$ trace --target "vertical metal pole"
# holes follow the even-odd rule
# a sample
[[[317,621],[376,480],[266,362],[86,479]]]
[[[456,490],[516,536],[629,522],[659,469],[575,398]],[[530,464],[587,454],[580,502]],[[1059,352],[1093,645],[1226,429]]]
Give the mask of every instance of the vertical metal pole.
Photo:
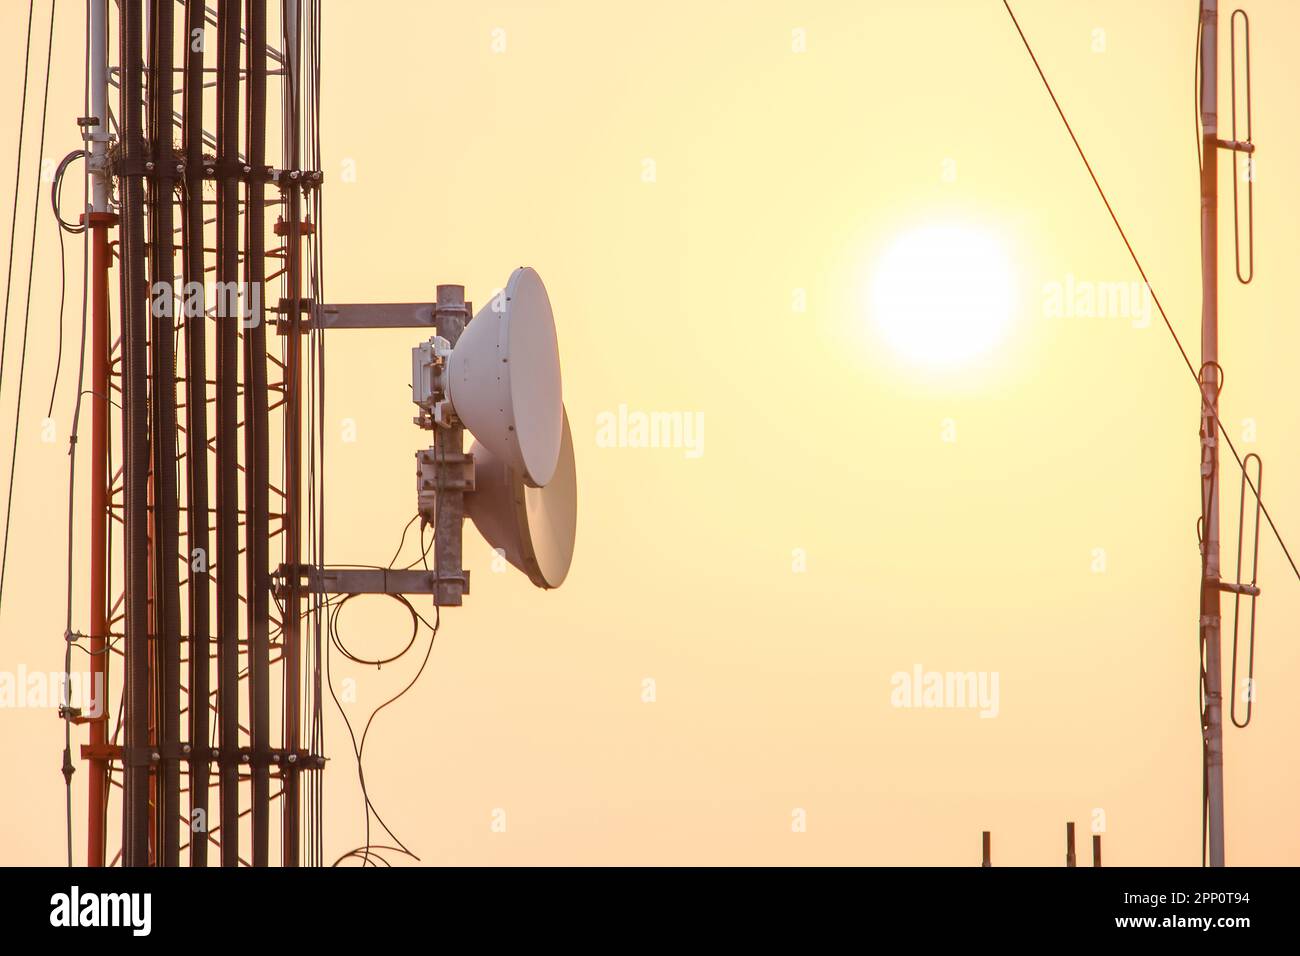
[[[158,761],[160,754],[159,729],[160,705],[158,674],[160,662],[158,656],[159,632],[156,614],[157,609],[156,572],[157,564],[155,547],[158,540],[155,501],[155,487],[151,462],[148,483],[148,541],[147,570],[149,586],[147,603],[149,610],[148,676],[149,686],[148,728],[150,757],[148,803],[150,808],[148,841],[149,849],[148,866],[161,865],[159,813],[162,803],[159,790],[160,780]]]
[[[285,564],[294,571],[287,576],[283,606],[283,640],[284,748],[295,755],[300,745],[301,689],[300,679],[301,595],[297,570],[301,562],[302,466],[301,304],[302,284],[302,194],[296,180],[290,179],[282,194],[285,200],[283,228],[276,231],[285,239],[288,293],[287,329],[284,376],[285,396],[283,433],[285,470],[283,544]],[[299,0],[282,0],[284,71],[282,107],[282,162],[289,171],[301,168],[300,111],[303,100]],[[284,768],[282,828],[282,865],[289,867],[300,865],[300,776],[296,761]]]
[[[264,184],[259,176],[265,164],[266,118],[266,0],[249,0],[246,41],[247,70],[246,107],[248,165],[254,172],[246,187],[244,274],[244,386],[246,561],[249,655],[250,741],[252,752],[252,865],[265,866],[269,863],[270,775],[269,600],[269,464],[266,337],[263,282],[265,273]]]
[[[190,751],[189,777],[191,830],[189,859],[191,866],[206,866],[208,858],[210,749],[210,577],[208,462],[208,401],[206,343],[207,320],[203,289],[205,279],[203,177],[204,154],[203,123],[205,0],[186,0],[185,15],[183,138],[186,161],[185,199],[182,216],[186,314],[185,325],[187,540],[189,551],[189,665],[188,708]]]
[[[172,148],[173,124],[174,0],[152,0],[150,23],[149,129],[153,160],[147,176],[150,238],[151,318],[150,327],[153,520],[153,563],[157,712],[156,727],[157,752],[156,855],[159,865],[176,866],[179,862],[180,776],[180,664],[179,525],[177,479],[177,431],[175,353],[173,204],[178,171]]]
[[[465,589],[462,567],[462,536],[464,512],[464,493],[460,486],[443,488],[440,483],[445,477],[444,469],[438,468],[440,486],[437,492],[435,542],[436,569],[440,577],[435,586],[436,602],[441,606],[460,606]],[[436,289],[435,324],[437,333],[454,347],[469,320],[470,306],[464,299],[464,287],[457,285],[439,285]],[[435,429],[435,460],[450,463],[452,468],[458,468],[463,456],[463,427],[457,424],[452,427]]]
[[[1201,190],[1203,304],[1202,309],[1202,431],[1201,486],[1203,506],[1202,546],[1204,550],[1200,608],[1200,636],[1203,647],[1205,675],[1203,726],[1205,757],[1205,794],[1210,866],[1225,865],[1221,663],[1220,564],[1217,425],[1218,391],[1219,387],[1217,309],[1217,150],[1217,0],[1201,0],[1201,75],[1200,102],[1203,136]]]
[[[123,837],[123,866],[146,866],[149,862],[149,803],[151,752],[149,733],[149,689],[148,459],[147,402],[148,371],[143,178],[145,155],[142,120],[143,74],[143,14],[141,0],[120,0],[120,120],[122,141],[120,180],[122,203],[120,284],[122,335],[122,402],[124,466],[125,661]]]
[[[1072,868],[1077,866],[1075,835],[1075,824],[1072,822],[1067,822],[1066,827],[1066,866]]]
[[[88,129],[92,199],[86,222],[91,234],[91,407],[92,441],[89,496],[90,550],[89,620],[91,685],[102,711],[90,719],[89,740],[87,865],[94,867],[105,866],[108,789],[107,725],[110,718],[107,702],[107,544],[109,493],[108,458],[110,446],[109,421],[109,345],[108,286],[110,262],[107,230],[118,221],[108,210],[107,141],[108,137],[107,0],[94,0],[90,3],[89,46],[90,115],[98,121]]]
[[[108,229],[118,221],[112,213],[95,211],[89,217],[92,253],[92,327],[91,340],[92,459],[90,473],[90,576],[89,601],[91,683],[101,711],[92,717],[90,724],[90,763],[88,809],[88,866],[103,867],[106,861],[106,823],[109,786],[107,750],[107,726],[111,717],[108,707],[107,537],[109,516],[108,460],[109,448],[109,343],[108,292],[110,261]]]
[[[216,471],[218,688],[220,828],[221,866],[234,867],[239,865],[239,773],[240,769],[239,678],[239,648],[238,405],[239,309],[230,292],[238,287],[239,229],[239,136],[240,0],[220,0],[218,7],[217,138],[217,270],[218,290],[216,348]]]

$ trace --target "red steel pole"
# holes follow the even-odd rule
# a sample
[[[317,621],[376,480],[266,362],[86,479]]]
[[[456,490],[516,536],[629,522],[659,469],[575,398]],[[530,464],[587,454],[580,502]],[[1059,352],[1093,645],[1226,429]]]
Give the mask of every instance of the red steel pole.
[[[116,214],[92,211],[88,218],[92,246],[91,293],[91,405],[92,437],[89,506],[90,532],[90,565],[89,608],[91,691],[101,712],[90,715],[89,780],[87,859],[89,867],[105,866],[107,806],[109,787],[107,750],[109,713],[107,703],[107,538],[109,514],[108,460],[110,451],[109,414],[109,361],[110,339],[108,307],[110,259],[108,229],[118,223]]]

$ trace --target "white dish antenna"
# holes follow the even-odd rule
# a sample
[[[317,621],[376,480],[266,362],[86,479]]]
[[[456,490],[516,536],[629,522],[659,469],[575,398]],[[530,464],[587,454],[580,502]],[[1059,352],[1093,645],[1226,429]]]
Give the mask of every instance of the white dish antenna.
[[[541,588],[559,588],[567,575],[575,549],[577,513],[577,487],[574,449],[567,415],[561,410],[562,437],[557,466],[551,479],[544,487],[533,487],[525,482],[521,471],[480,441],[469,449],[474,461],[475,490],[464,495],[466,512],[488,543]]]
[[[449,337],[437,335],[412,350],[412,399],[422,412],[415,420],[421,427],[436,431],[462,425],[476,439],[467,456],[461,453],[458,435],[450,455],[441,458],[437,447],[418,453],[417,481],[420,515],[440,534],[459,534],[459,516],[470,517],[491,546],[541,588],[556,588],[565,581],[574,553],[577,513],[577,483],[573,441],[562,399],[557,335],[551,305],[542,280],[532,268],[517,268],[503,290],[461,330],[449,321]],[[463,495],[463,511],[454,502],[455,528],[439,529],[438,488]],[[462,287],[440,286],[438,309],[464,316]],[[454,293],[443,303],[443,291]]]
[[[516,268],[503,290],[471,320],[447,359],[446,392],[454,413],[479,442],[515,470],[533,487],[544,487],[553,479],[561,452],[563,421],[561,377],[556,329],[550,301],[539,275],[529,267]]]

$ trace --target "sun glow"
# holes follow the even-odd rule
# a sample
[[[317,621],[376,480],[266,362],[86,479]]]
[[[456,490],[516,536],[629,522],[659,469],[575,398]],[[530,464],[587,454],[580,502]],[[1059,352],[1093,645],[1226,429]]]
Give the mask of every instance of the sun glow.
[[[1000,243],[990,233],[966,226],[940,225],[916,228],[898,237],[877,264],[871,287],[871,314],[882,337],[901,358],[914,365],[948,368],[971,362],[987,354],[1004,338],[1012,316],[1015,284],[1011,268]]]

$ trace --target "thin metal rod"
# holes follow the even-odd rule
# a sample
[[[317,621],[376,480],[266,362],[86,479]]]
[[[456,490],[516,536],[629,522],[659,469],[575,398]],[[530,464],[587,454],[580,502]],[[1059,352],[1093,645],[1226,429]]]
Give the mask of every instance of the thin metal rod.
[[[183,104],[186,175],[182,223],[182,262],[186,281],[185,314],[187,543],[189,572],[189,673],[188,692],[190,701],[207,701],[210,691],[210,574],[208,462],[206,323],[205,305],[201,300],[205,265],[202,157],[204,148],[202,70],[204,59],[202,44],[186,43]],[[189,860],[192,867],[208,865],[210,742],[209,707],[189,707],[191,836]],[[186,37],[204,26],[204,5],[198,0],[187,0],[185,11]],[[192,302],[191,292],[200,297]]]
[[[256,178],[246,185],[245,224],[245,270],[244,337],[244,403],[247,605],[249,652],[250,739],[252,752],[252,865],[269,865],[270,771],[269,605],[270,597],[269,550],[269,451],[265,316],[263,312],[265,260],[264,183]],[[266,121],[266,0],[248,0],[248,23],[245,46],[247,61],[246,147],[250,163],[256,167],[265,163]]]
[[[218,301],[216,373],[217,562],[217,606],[220,774],[221,866],[239,866],[239,763],[233,758],[240,746],[239,711],[239,580],[238,411],[239,307],[227,294]],[[217,186],[217,278],[225,289],[237,288],[240,245],[238,200],[240,183],[230,164],[238,152],[239,130],[239,104],[240,0],[219,0],[218,53],[219,85],[217,98],[219,159],[225,161],[225,172]]]
[[[150,80],[148,98],[153,174],[149,176],[149,207],[151,296],[151,371],[152,481],[154,504],[153,564],[156,703],[157,710],[155,734],[157,745],[155,827],[160,845],[154,848],[159,865],[174,866],[179,864],[180,666],[180,602],[178,572],[179,523],[176,463],[177,425],[173,313],[175,277],[172,235],[173,223],[172,136],[171,119],[174,11],[174,0],[153,0],[150,21]]]
[[[124,476],[125,650],[125,731],[122,862],[125,867],[149,865],[149,817],[151,744],[149,730],[149,672],[148,477],[147,379],[148,375],[143,177],[137,169],[128,169],[121,174],[122,219],[120,229],[121,265],[119,271],[121,295]],[[144,146],[141,109],[143,74],[143,13],[141,0],[121,0],[119,33],[122,74],[119,109],[125,163],[143,164]]]
[[[285,351],[283,433],[285,479],[283,550],[285,562],[295,568],[301,561],[302,468],[302,338],[301,321],[303,220],[301,189],[291,181],[284,191],[284,216],[277,231],[284,235],[289,317]],[[282,162],[285,168],[299,169],[301,153],[301,109],[303,101],[301,57],[301,0],[281,0],[285,81],[282,85]],[[283,628],[283,738],[285,748],[296,753],[301,741],[301,623],[302,593],[296,579],[285,588]],[[297,765],[284,767],[282,817],[282,865],[296,868],[300,862],[300,775]]]

